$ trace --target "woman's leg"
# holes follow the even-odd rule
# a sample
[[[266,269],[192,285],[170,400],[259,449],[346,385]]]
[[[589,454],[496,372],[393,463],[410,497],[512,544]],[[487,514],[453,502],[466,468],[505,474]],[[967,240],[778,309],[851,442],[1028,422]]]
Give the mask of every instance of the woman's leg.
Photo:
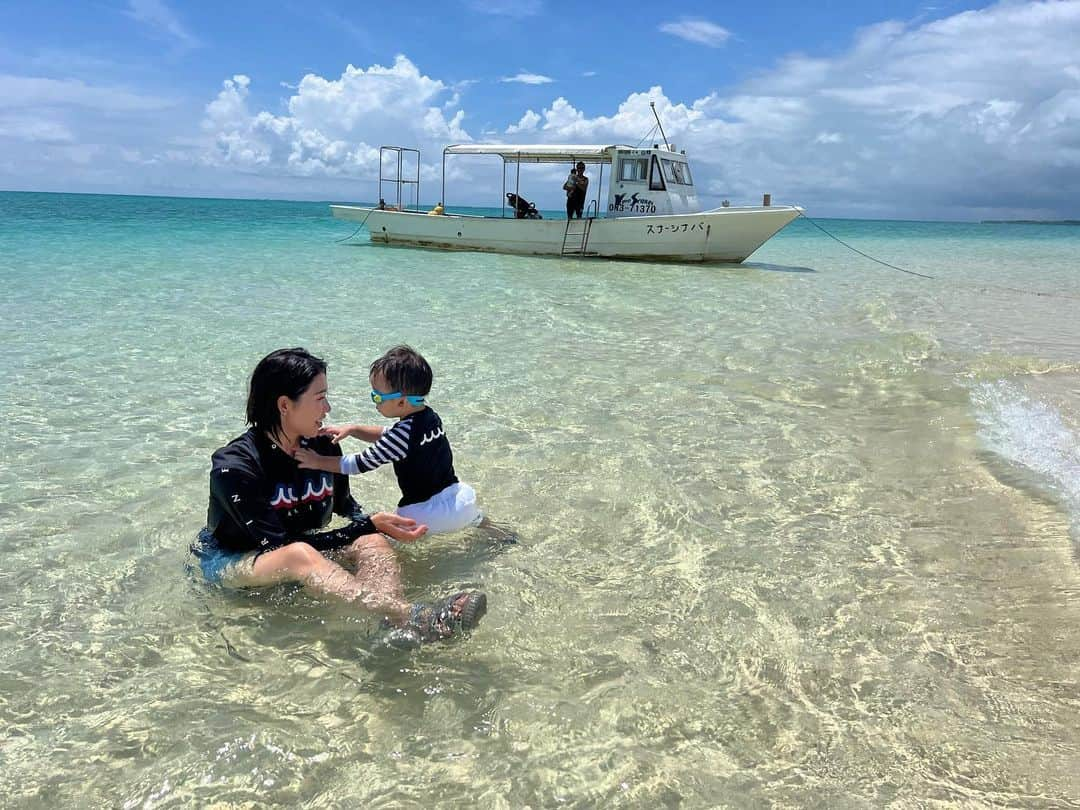
[[[242,576],[238,571],[231,584],[241,587],[257,587],[297,581],[314,594],[337,597],[347,602],[358,602],[368,610],[381,613],[400,623],[409,617],[410,605],[402,599],[402,592],[395,561],[391,559],[389,569],[384,559],[378,576],[354,576],[335,562],[328,559],[306,542],[295,542],[260,555]],[[378,535],[373,535],[379,539],[388,548],[386,541]]]
[[[356,566],[355,579],[370,593],[379,593],[398,600],[403,599],[403,587],[396,553],[386,538],[378,534],[361,536],[344,550],[344,558]]]
[[[403,601],[404,595],[397,555],[389,541],[380,534],[360,537],[344,550],[343,558],[356,566],[355,581],[360,584],[369,598],[374,595],[382,601],[378,605],[391,604],[391,609],[377,606],[372,609],[381,610],[401,625],[408,624],[426,640],[447,637],[455,632],[453,625],[460,622],[469,630],[486,611],[486,595],[476,592],[461,592],[431,605],[410,606]],[[394,605],[406,605],[403,613],[392,610]],[[364,605],[373,604],[365,598]]]
[[[388,542],[380,535],[369,535],[360,538],[348,547],[346,554],[357,562],[360,571],[355,576],[305,542],[295,542],[260,555],[243,570],[231,571],[229,585],[235,587],[258,587],[297,581],[312,593],[336,597],[350,603],[358,603],[366,609],[387,617],[393,624],[404,627],[413,623],[413,606],[404,600],[396,558]],[[483,594],[461,592],[445,608],[446,615],[438,618],[440,625],[462,618],[470,602],[478,599],[484,604],[475,622],[486,608],[486,598]],[[446,628],[437,635],[444,638],[452,633],[452,629]],[[435,608],[427,607],[429,613]]]

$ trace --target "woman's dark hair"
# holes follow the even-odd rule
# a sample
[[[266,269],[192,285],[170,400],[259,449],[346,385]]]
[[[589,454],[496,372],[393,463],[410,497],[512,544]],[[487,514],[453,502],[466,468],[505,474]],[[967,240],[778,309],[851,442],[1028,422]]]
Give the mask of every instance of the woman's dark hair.
[[[412,395],[425,396],[430,392],[433,376],[431,368],[423,356],[407,345],[399,345],[391,349],[371,364],[369,371],[371,375],[381,372],[393,390]]]
[[[325,361],[312,355],[304,349],[298,347],[277,350],[269,354],[260,361],[251,375],[246,410],[247,423],[271,434],[279,432],[281,428],[281,417],[277,404],[278,398],[284,395],[295,401],[304,393],[319,374],[325,374],[327,365]]]

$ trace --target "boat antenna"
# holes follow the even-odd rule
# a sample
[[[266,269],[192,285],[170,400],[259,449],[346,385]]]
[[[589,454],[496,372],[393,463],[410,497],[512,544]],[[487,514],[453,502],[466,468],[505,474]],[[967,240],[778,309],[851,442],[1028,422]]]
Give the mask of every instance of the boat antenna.
[[[670,152],[670,146],[668,142],[658,115],[655,108],[655,102],[650,102],[650,106],[655,117],[661,134],[664,139],[665,147]]]

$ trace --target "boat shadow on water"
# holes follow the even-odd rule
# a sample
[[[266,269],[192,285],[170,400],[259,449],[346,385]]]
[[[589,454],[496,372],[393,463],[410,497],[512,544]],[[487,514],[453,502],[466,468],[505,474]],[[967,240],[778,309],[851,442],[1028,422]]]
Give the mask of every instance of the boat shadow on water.
[[[667,260],[659,261],[654,257],[612,257],[590,256],[570,256],[543,254],[507,254],[491,251],[462,248],[451,252],[460,253],[475,253],[494,256],[505,256],[557,262],[570,262],[596,265],[615,262],[623,262],[635,264],[660,264],[670,267],[682,266],[699,268],[706,267],[721,270],[760,270],[768,272],[801,273],[817,273],[815,268],[800,266],[792,266],[763,262],[746,262],[738,263],[705,261],[675,261]],[[416,245],[375,244],[369,240],[347,241],[339,240],[341,244],[350,247],[376,247],[387,250],[420,251],[445,255],[447,248]]]
[[[802,266],[790,266],[760,262],[745,262],[739,265],[723,265],[729,267],[739,267],[751,269],[756,269],[771,272],[800,273],[817,273],[816,269]]]

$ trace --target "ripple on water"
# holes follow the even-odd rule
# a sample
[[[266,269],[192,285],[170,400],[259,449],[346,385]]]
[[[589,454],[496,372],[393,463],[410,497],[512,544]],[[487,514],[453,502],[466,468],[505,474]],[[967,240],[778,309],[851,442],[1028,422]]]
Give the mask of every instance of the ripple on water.
[[[758,267],[726,268],[530,259],[334,245],[348,231],[311,204],[67,198],[53,217],[24,206],[24,227],[0,232],[10,295],[0,305],[0,418],[0,720],[6,731],[0,793],[23,805],[140,807],[229,804],[550,806],[880,806],[891,803],[1067,805],[1080,793],[1075,662],[1080,646],[1076,512],[1076,315],[1060,301],[981,293],[986,282],[1020,284],[1037,240],[1041,284],[1074,293],[1076,244],[1060,234],[990,238],[972,225],[840,223],[842,234],[903,265],[942,275],[941,286],[867,266],[797,224],[765,247]],[[392,654],[372,641],[372,621],[284,586],[265,594],[227,594],[185,577],[186,548],[205,517],[208,453],[241,430],[246,378],[256,358],[281,345],[306,345],[330,360],[332,419],[371,421],[365,370],[375,354],[402,340],[419,346],[437,371],[433,398],[454,443],[457,471],[521,541],[508,549],[475,532],[400,549],[411,599],[466,585],[488,590],[491,612],[470,641]],[[397,502],[393,476],[383,470],[354,482],[361,501],[373,508]]]

